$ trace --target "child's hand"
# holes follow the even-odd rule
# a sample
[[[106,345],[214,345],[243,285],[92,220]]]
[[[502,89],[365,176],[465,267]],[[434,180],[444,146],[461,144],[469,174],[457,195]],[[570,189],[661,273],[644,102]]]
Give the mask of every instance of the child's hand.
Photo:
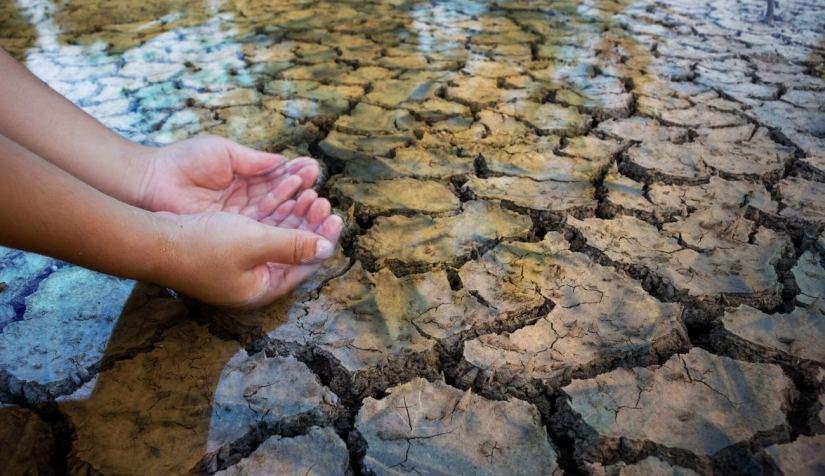
[[[290,228],[268,226],[238,214],[220,212],[180,215],[169,213],[158,213],[159,229],[164,230],[165,245],[153,280],[207,303],[235,307],[256,307],[283,296],[318,268],[320,261],[333,255],[341,230],[341,219],[327,211],[327,215],[307,216],[302,220],[307,231]]]
[[[281,205],[299,191],[312,187],[320,172],[317,162],[310,158],[299,158],[288,163],[285,157],[248,148],[226,139],[215,136],[200,136],[164,147],[148,149],[145,158],[146,169],[139,187],[138,205],[152,211],[166,211],[181,214],[222,211],[244,215],[259,221],[268,217]]]

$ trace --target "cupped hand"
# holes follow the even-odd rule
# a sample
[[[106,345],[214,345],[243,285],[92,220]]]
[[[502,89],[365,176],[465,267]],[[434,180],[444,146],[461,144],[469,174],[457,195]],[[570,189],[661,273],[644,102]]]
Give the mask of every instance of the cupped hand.
[[[166,211],[179,214],[188,214],[220,211],[238,214],[257,220],[261,220],[272,214],[277,208],[300,192],[313,186],[320,172],[318,164],[314,159],[303,157],[290,161],[283,156],[255,150],[217,136],[200,136],[163,147],[147,149],[143,159],[146,166],[138,190],[138,205],[150,211]]]
[[[250,308],[262,306],[286,294],[320,267],[320,262],[332,256],[342,229],[342,220],[320,206],[311,203],[302,217],[290,213],[292,223],[300,223],[299,227],[270,226],[241,215],[223,212],[213,212],[185,215],[158,213],[158,219],[164,221],[170,237],[166,249],[165,265],[160,267],[156,281],[207,303],[231,307]],[[167,266],[170,260],[175,266]],[[318,203],[329,203],[318,199]]]

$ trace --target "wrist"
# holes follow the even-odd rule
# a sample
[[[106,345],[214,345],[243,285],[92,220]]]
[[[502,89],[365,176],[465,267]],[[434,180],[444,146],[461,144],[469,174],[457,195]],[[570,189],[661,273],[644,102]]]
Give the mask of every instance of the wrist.
[[[130,141],[124,148],[122,154],[124,158],[123,183],[123,200],[133,206],[147,210],[151,210],[148,203],[149,191],[155,169],[157,152],[158,148],[151,146],[145,146]]]
[[[182,227],[178,216],[164,212],[151,212],[144,210],[139,211],[148,219],[146,230],[151,230],[149,235],[144,242],[148,245],[145,249],[145,264],[138,279],[151,282],[168,287],[177,288],[176,277],[181,275],[183,271],[182,257],[186,255],[182,250]]]

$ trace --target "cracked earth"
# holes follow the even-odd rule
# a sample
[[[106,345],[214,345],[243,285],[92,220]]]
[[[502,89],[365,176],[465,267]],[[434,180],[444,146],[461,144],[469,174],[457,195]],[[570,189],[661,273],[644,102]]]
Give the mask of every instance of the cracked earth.
[[[0,43],[50,85],[123,136],[145,143],[162,144],[209,132],[288,156],[313,155],[325,166],[319,186],[348,224],[339,253],[289,297],[256,312],[213,309],[151,285],[109,277],[41,256],[0,248],[0,474],[549,474],[824,474],[825,461],[825,5],[815,0],[784,0],[774,23],[763,23],[764,2],[664,0],[385,2],[218,1],[72,2],[0,1]]]

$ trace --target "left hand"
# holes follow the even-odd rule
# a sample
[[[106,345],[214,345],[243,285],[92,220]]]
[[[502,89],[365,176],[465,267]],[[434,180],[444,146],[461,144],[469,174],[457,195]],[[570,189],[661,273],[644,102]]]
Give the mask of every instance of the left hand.
[[[146,167],[138,189],[138,206],[151,211],[164,211],[180,214],[189,214],[219,211],[240,214],[258,221],[264,221],[286,202],[294,198],[297,192],[312,188],[320,172],[319,164],[313,159],[304,157],[289,161],[283,156],[255,150],[217,136],[199,136],[164,147],[148,149],[144,158]]]

